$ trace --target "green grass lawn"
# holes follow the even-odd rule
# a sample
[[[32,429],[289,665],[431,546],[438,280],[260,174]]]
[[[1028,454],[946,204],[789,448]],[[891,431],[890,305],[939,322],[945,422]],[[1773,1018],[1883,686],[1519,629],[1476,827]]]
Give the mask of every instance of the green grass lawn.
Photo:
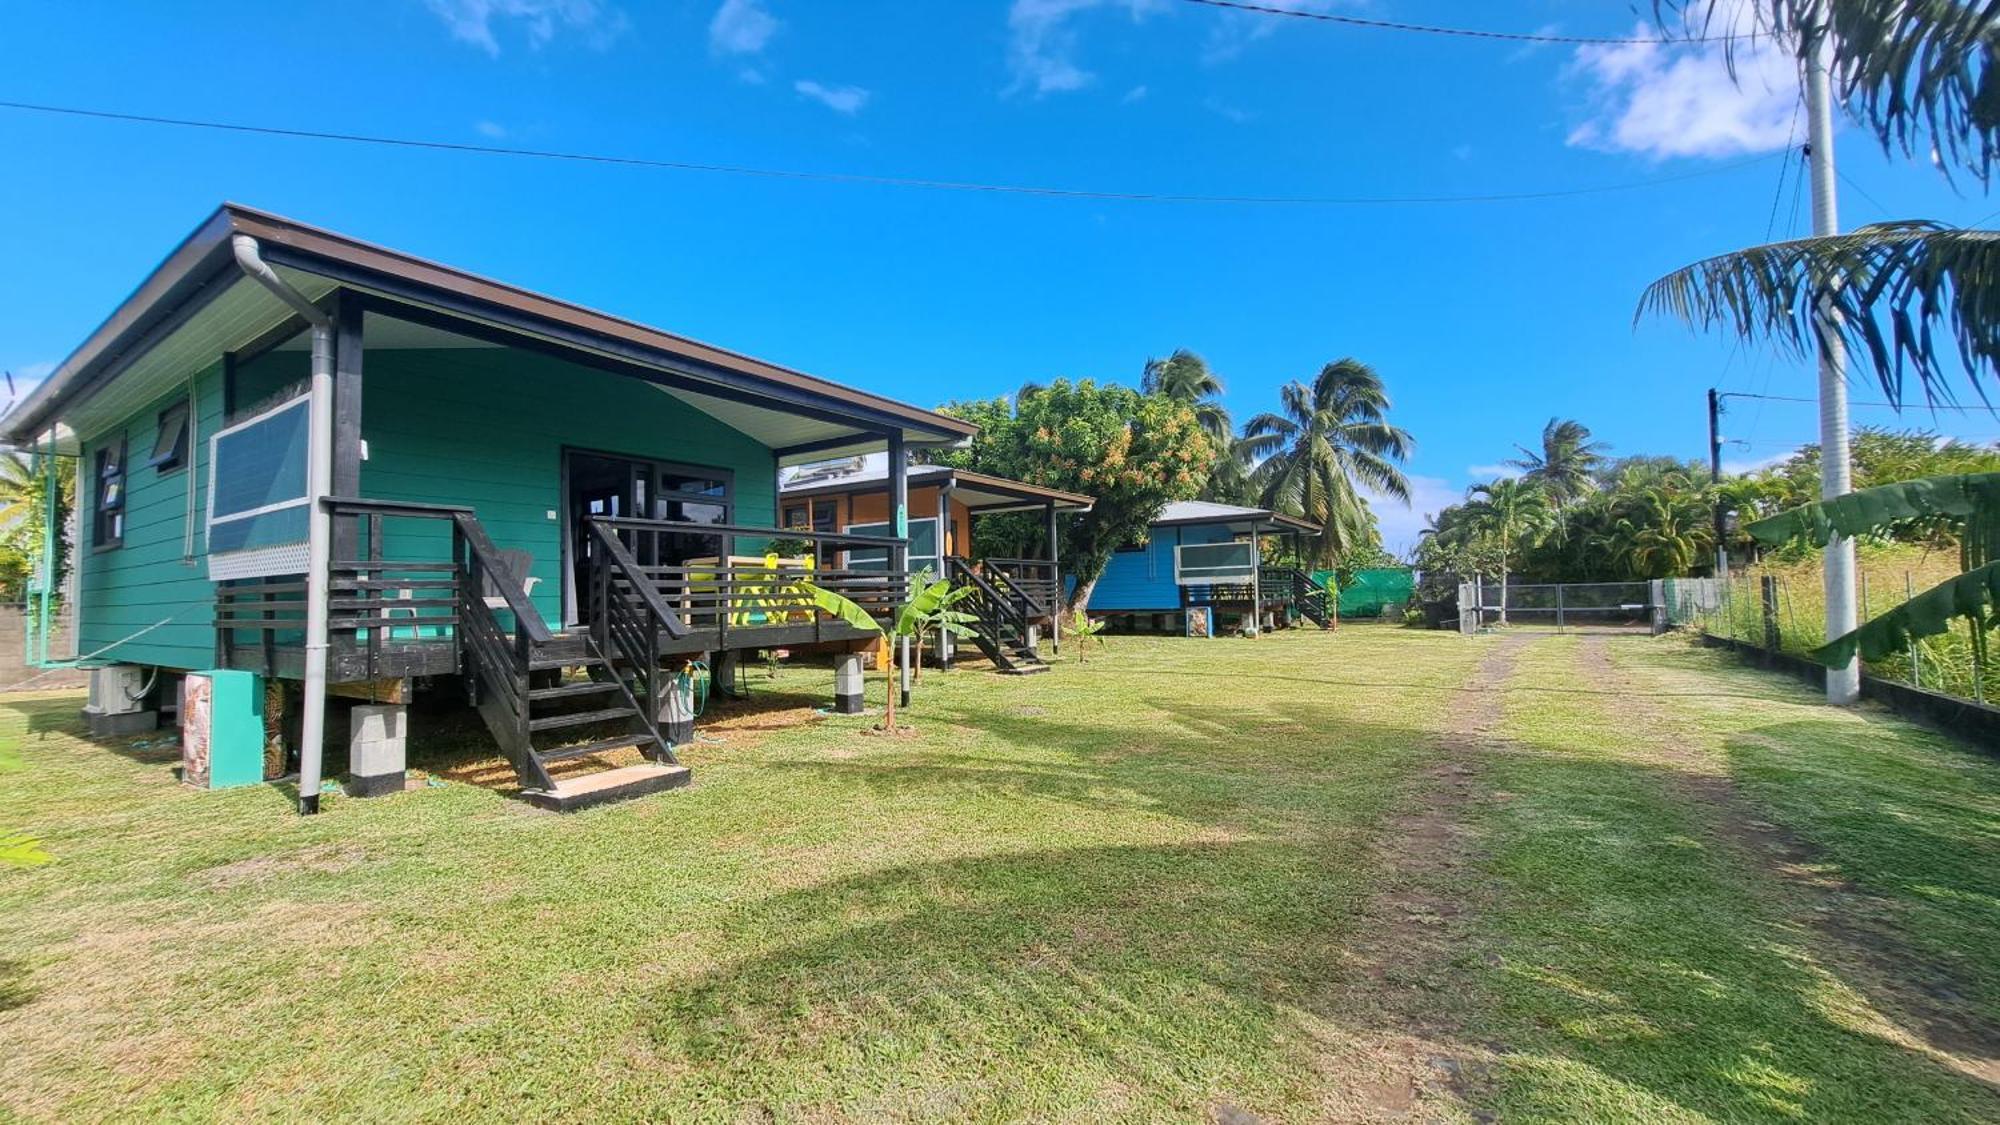
[[[1993,1119],[2000,998],[2000,766],[1876,713],[1829,713],[1801,689],[1668,639],[1464,638],[1383,627],[1241,640],[1123,639],[1041,677],[926,674],[904,740],[864,734],[868,720],[811,717],[832,683],[825,668],[751,674],[761,706],[704,725],[692,789],[558,817],[463,780],[369,801],[329,796],[321,817],[298,819],[277,787],[199,794],[177,785],[170,746],[86,743],[71,694],[0,701],[0,829],[39,836],[53,863],[0,873],[0,1116],[79,1120],[111,1116],[429,1118],[1321,1120],[1404,1114],[1433,1119]],[[458,780],[491,774],[464,729],[434,730],[412,761]]]

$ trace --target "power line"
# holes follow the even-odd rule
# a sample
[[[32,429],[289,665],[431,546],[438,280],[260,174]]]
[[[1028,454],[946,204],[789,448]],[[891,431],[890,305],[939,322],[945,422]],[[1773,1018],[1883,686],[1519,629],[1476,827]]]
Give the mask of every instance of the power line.
[[[503,156],[802,181],[839,183],[995,194],[1013,194],[1098,201],[1245,205],[1341,206],[1432,205],[1520,202],[1626,191],[1723,174],[1771,159],[1771,153],[1729,164],[1667,176],[1588,187],[1515,192],[1397,196],[1286,196],[1117,191],[760,167],[444,141],[170,117],[0,100],[0,108],[103,120],[260,135],[484,155]]]
[[[1574,36],[1549,33],[1526,33],[1419,24],[1277,7],[1238,0],[1183,0],[1185,2],[1213,8],[1309,20],[1367,29],[1516,42],[1579,45],[1671,45],[1737,41],[1761,38],[1761,32],[1678,38],[1631,38]]]
[[[1920,409],[1954,411],[1965,413],[1996,413],[1991,406],[1973,406],[1945,403],[1928,403],[1921,407],[1906,407],[1899,404],[1884,402],[1851,402],[1847,405],[1854,407],[1886,408],[1901,411],[1905,409]],[[1747,398],[1771,401],[1817,405],[1818,400],[1814,398],[1743,392],[1723,392],[1721,397]]]

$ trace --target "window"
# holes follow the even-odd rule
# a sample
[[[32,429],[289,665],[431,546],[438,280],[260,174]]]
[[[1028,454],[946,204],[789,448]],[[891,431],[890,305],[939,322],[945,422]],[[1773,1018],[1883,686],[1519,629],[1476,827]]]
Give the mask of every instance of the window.
[[[122,434],[115,445],[107,445],[97,450],[94,461],[93,547],[110,548],[122,545],[124,524],[126,483],[125,476],[126,442]]]
[[[183,401],[160,412],[154,446],[147,464],[164,474],[185,467],[189,437],[189,405]]]
[[[837,518],[837,502],[831,498],[812,501],[811,527],[814,531],[822,533],[831,533],[836,530]]]
[[[1143,552],[1148,549],[1149,542],[1135,538],[1122,543],[1115,548],[1116,553],[1132,553]]]
[[[935,578],[943,573],[938,547],[936,518],[910,520],[907,551],[909,573],[916,574],[928,568]],[[889,548],[854,547],[848,549],[848,568],[856,570],[889,570]],[[889,523],[851,524],[847,533],[859,536],[894,537],[893,527]]]
[[[307,569],[309,408],[307,397],[301,397],[219,431],[209,439],[207,539],[211,580],[302,573]]]
[[[784,527],[793,530],[805,530],[808,526],[807,508],[802,505],[786,506],[784,513]]]

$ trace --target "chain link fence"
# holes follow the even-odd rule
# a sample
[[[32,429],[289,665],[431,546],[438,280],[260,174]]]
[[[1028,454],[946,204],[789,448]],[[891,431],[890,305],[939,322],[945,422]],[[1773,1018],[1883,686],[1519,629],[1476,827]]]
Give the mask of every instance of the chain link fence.
[[[1688,627],[1761,649],[1803,657],[1825,642],[1823,589],[1819,582],[1774,575],[1747,575],[1726,579],[1672,579],[1665,582],[1666,617],[1671,625]],[[1961,619],[1947,633],[1915,642],[1907,653],[1864,664],[1867,672],[1876,677],[1980,703],[2000,699],[2000,671],[1980,655],[1970,623]],[[1866,577],[1858,589],[1860,620],[1864,622],[1907,600],[1929,584],[1907,571],[1899,575]]]
[[[1557,632],[1605,632],[1651,634],[1664,631],[1667,626],[1662,583],[1655,581],[1580,583],[1509,583],[1503,587],[1498,581],[1482,578],[1461,582],[1458,601],[1461,633],[1472,633],[1496,627]]]

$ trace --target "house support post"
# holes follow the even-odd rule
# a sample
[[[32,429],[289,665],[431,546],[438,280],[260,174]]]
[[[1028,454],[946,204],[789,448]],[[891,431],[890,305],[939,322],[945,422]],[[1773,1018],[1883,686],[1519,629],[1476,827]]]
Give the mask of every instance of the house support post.
[[[948,476],[938,490],[937,533],[940,572],[934,577],[941,579],[946,577],[949,571],[947,559],[954,556],[965,557],[969,554],[968,545],[954,543],[952,537],[953,527],[950,504],[954,484]],[[935,649],[939,665],[947,670],[950,666],[954,641],[948,630],[940,629],[937,634]]]
[[[691,671],[685,664],[668,675],[658,716],[661,734],[672,748],[686,746],[694,742],[694,689]]]
[[[404,791],[406,783],[407,706],[399,704],[358,705],[350,709],[350,771],[353,776],[352,793],[359,797],[369,797]]]
[[[834,679],[835,712],[841,714],[860,714],[864,709],[864,690],[865,684],[862,665],[862,652],[847,652],[835,655]]]
[[[1061,629],[1060,622],[1065,593],[1059,563],[1059,556],[1057,511],[1054,500],[1045,503],[1045,516],[1047,547],[1047,554],[1052,591],[1050,595],[1050,635],[1052,652],[1060,657]]]
[[[893,535],[900,541],[891,549],[890,574],[901,576],[905,591],[904,598],[908,598],[909,568],[908,536],[909,530],[908,465],[904,436],[900,429],[889,433],[887,441],[887,469]],[[891,659],[897,661],[900,671],[900,681],[903,685],[903,702],[907,706],[907,694],[909,649],[907,645],[899,645],[891,649]],[[900,604],[890,607],[892,620],[900,608]]]

